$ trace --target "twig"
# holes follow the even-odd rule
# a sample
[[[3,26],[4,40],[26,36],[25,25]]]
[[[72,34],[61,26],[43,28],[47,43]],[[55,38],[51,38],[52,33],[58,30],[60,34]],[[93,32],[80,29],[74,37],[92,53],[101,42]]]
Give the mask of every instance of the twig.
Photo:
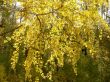
[[[40,16],[36,16],[38,21],[39,21],[39,26],[41,27],[42,26],[41,21],[39,17]]]

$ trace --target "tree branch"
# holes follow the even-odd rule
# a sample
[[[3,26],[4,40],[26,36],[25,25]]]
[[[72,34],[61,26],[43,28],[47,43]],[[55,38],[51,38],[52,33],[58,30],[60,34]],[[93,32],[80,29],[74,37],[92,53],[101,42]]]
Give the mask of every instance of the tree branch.
[[[1,33],[0,32],[0,36],[3,36],[16,30],[17,29],[18,29],[23,25],[21,25],[17,27],[8,31]]]
[[[46,13],[44,13],[38,14],[33,12],[29,12],[27,13],[32,14],[38,16],[43,15],[47,15],[53,13],[55,12],[53,11],[56,11],[62,8],[63,6],[63,4],[60,4],[62,5],[58,8],[56,9],[52,9],[54,10]]]
[[[41,21],[39,17],[40,16],[36,16],[38,21],[39,21],[39,26],[41,27],[42,26]]]

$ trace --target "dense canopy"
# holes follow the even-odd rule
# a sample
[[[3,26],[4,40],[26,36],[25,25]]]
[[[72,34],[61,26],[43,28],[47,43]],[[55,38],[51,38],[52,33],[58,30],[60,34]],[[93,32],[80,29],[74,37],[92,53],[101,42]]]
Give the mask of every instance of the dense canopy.
[[[110,40],[110,30],[109,25],[106,20],[105,21],[99,12],[103,13],[103,9],[109,9],[109,0],[0,0],[0,82],[89,82],[87,81],[94,82],[110,82]],[[106,17],[109,21],[110,17]],[[103,5],[105,7],[102,9]]]

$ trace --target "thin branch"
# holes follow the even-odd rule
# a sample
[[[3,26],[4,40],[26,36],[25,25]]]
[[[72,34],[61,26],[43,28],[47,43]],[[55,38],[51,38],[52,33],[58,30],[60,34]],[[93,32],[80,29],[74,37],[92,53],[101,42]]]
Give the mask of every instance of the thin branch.
[[[33,12],[29,12],[27,13],[32,14],[38,16],[43,15],[47,15],[53,13],[55,12],[53,11],[56,11],[62,8],[63,6],[63,4],[60,4],[62,5],[58,8],[56,9],[52,9],[54,10],[46,13],[44,13],[38,14]]]
[[[1,33],[0,32],[0,36],[3,36],[16,30],[17,29],[18,29],[23,25],[21,25],[17,27],[8,31]]]
[[[41,27],[42,26],[41,21],[39,17],[40,16],[36,16],[38,21],[39,21],[39,26]]]

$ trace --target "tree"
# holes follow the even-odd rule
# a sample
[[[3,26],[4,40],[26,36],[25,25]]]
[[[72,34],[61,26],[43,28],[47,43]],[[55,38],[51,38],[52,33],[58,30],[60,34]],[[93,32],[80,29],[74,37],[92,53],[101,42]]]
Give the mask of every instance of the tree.
[[[14,2],[12,1],[9,2],[9,7],[10,6],[7,10],[6,14],[10,11],[14,16],[14,22],[16,23],[10,22],[6,22],[6,27],[8,27],[3,30],[5,31],[1,33],[0,36],[2,36],[7,35],[10,40],[9,41],[5,41],[4,45],[12,45],[12,47],[8,47],[10,52],[11,57],[10,59],[11,63],[11,67],[17,75],[18,73],[18,78],[22,78],[26,77],[23,80],[31,82],[52,82],[50,81],[59,82],[69,82],[78,81],[77,78],[77,74],[80,74],[78,70],[80,70],[80,64],[78,64],[78,63],[82,57],[82,56],[87,57],[88,61],[91,59],[91,63],[95,63],[96,68],[98,73],[103,71],[100,71],[100,65],[102,68],[102,64],[100,64],[100,60],[102,57],[101,53],[102,51],[102,47],[100,47],[102,39],[103,39],[103,32],[104,30],[108,31],[108,25],[102,18],[99,14],[98,9],[104,4],[105,4],[109,3],[105,0],[98,0],[98,2],[95,0],[80,0],[80,3],[75,0],[50,0],[46,1],[42,0],[36,1],[38,0],[32,1],[34,0],[22,1],[22,0],[18,3],[20,3],[22,8],[17,8],[15,4],[13,7]],[[5,16],[8,20],[10,15],[9,13],[8,17]],[[20,22],[18,23],[16,22],[19,18]],[[4,0],[4,4],[8,2]],[[82,4],[84,5],[78,5],[80,4],[78,3]],[[89,79],[93,79],[95,78],[91,78]],[[103,55],[105,56],[104,52]],[[4,37],[7,38],[6,36]],[[8,54],[10,53],[5,53]],[[90,80],[93,81],[95,80]]]

